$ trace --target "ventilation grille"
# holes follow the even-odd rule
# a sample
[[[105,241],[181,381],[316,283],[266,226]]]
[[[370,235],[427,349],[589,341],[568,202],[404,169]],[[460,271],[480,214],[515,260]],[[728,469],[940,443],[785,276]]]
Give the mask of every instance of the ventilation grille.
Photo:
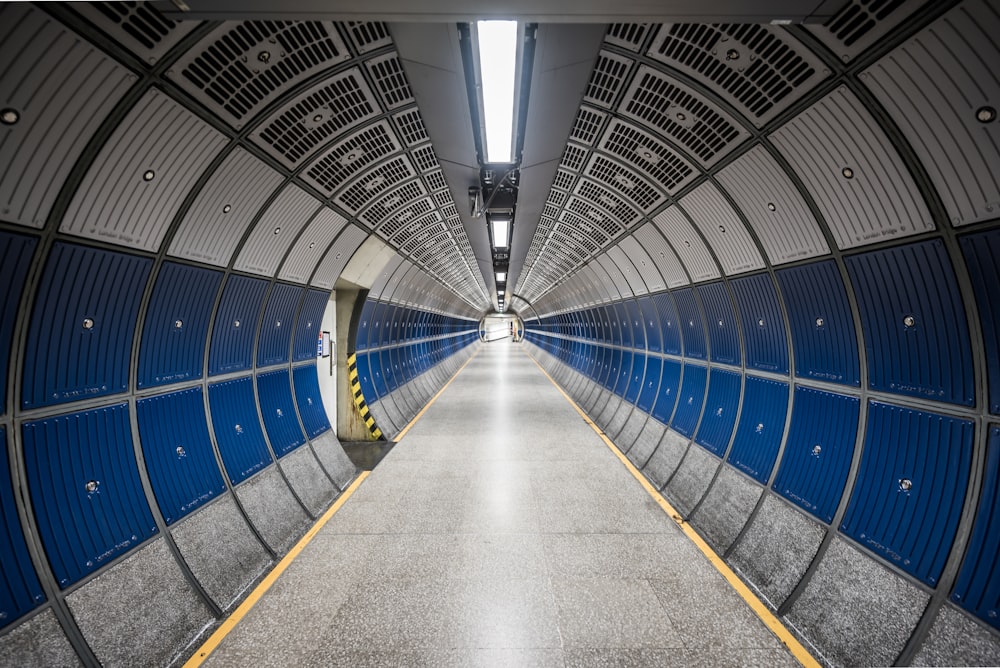
[[[372,227],[376,227],[391,214],[404,205],[427,194],[421,181],[412,181],[398,188],[375,203],[358,217]],[[433,208],[431,201],[426,199],[426,209],[410,207],[409,213],[401,212],[397,219],[400,224],[404,224],[416,217],[430,212]],[[392,234],[395,230],[387,232],[387,236]]]
[[[387,109],[394,109],[414,102],[401,62],[395,52],[368,60],[365,64],[380,96]]]
[[[353,49],[359,55],[367,53],[392,44],[392,40],[386,24],[382,22],[345,22],[344,25]]]
[[[442,171],[439,169],[424,175],[425,183],[431,191],[436,191],[443,190],[443,193],[436,193],[435,200],[440,196],[450,198],[450,193],[446,190],[448,185]]]
[[[582,168],[588,152],[586,148],[567,143],[561,162],[561,166],[572,172],[577,172]]]
[[[639,220],[640,214],[632,207],[609,190],[592,181],[583,179],[578,184],[574,194],[580,197],[586,199],[606,210],[619,222],[628,227]]]
[[[577,175],[563,169],[558,169],[553,184],[553,188],[557,188],[563,190],[567,190],[571,189]]]
[[[106,2],[74,3],[72,8],[90,20],[143,60],[151,64],[157,62],[175,44],[196,26],[196,22],[177,23],[163,15],[149,2],[120,1],[122,2]]]
[[[570,137],[572,139],[588,145],[593,145],[594,140],[599,134],[603,126],[606,114],[597,110],[581,106],[576,117]]]
[[[623,228],[600,211],[581,200],[576,198],[571,198],[567,209],[560,217],[561,221],[575,224],[582,228],[596,228],[602,231],[608,239],[615,237],[621,232]]]
[[[626,162],[638,168],[653,181],[658,183],[670,193],[676,192],[689,179],[695,175],[693,167],[659,141],[641,130],[623,122],[615,120],[602,140],[600,148],[622,159]]]
[[[240,128],[254,113],[291,86],[312,74],[348,59],[350,55],[331,22],[246,21],[225,23],[203,40],[180,59],[172,76],[191,94],[236,128]]]
[[[403,181],[415,177],[416,173],[409,161],[403,156],[398,156],[366,173],[335,198],[335,202],[351,212],[356,213],[377,197]]]
[[[650,185],[648,181],[631,170],[599,154],[594,153],[586,169],[585,174],[626,197],[639,206],[644,212],[649,213],[661,203],[664,197],[662,193]]]
[[[556,190],[551,190],[547,199],[547,203],[557,208],[562,206],[565,201],[567,196],[564,192]],[[549,215],[549,207],[546,207],[545,213]]]
[[[411,154],[417,167],[420,172],[426,172],[439,166],[439,164],[432,145],[429,144],[413,150]]]
[[[608,43],[616,45],[635,52],[640,50],[650,31],[650,24],[646,23],[619,23],[610,25],[604,40]]]
[[[850,61],[890,31],[922,5],[927,0],[851,0],[821,26],[805,26],[844,61]]]
[[[753,24],[714,25],[696,24],[664,24],[653,43],[649,55],[683,71],[713,87],[724,90],[744,113],[759,126],[771,119],[826,76],[819,60],[786,34],[772,27]]]
[[[736,125],[732,118],[710,105],[706,99],[651,68],[642,66],[628,91],[621,106],[621,112],[643,122],[676,142],[699,159],[707,167],[748,137],[749,133]]]
[[[319,145],[344,131],[378,114],[379,107],[359,70],[355,68],[326,80],[321,84],[285,106],[252,133],[254,140],[287,167],[293,168]]]
[[[365,128],[335,146],[307,169],[303,177],[329,196],[363,169],[388,155],[398,152],[400,148],[391,129],[386,121],[382,120],[375,124]]]
[[[583,99],[590,102],[606,108],[611,108],[618,97],[632,65],[632,59],[605,51],[600,51]]]
[[[401,137],[407,146],[411,146],[426,142],[429,138],[418,109],[415,107],[396,114],[392,117]]]

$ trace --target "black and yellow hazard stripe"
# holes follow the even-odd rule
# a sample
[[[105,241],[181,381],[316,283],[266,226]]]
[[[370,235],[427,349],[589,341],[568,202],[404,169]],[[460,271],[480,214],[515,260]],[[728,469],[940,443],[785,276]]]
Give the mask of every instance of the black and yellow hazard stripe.
[[[354,403],[362,419],[369,429],[374,438],[378,439],[382,437],[382,433],[376,424],[374,418],[371,416],[369,408],[363,396],[357,369],[356,353],[348,356],[348,362],[349,380]]]

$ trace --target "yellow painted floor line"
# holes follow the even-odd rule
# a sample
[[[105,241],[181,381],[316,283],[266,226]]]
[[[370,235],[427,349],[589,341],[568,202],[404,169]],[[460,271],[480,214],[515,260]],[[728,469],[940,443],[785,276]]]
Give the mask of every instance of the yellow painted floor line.
[[[619,459],[663,510],[681,529],[684,533],[698,548],[763,622],[787,648],[798,662],[806,668],[820,668],[820,664],[772,612],[731,569],[725,562],[682,517],[648,480],[614,444],[607,436],[545,370],[533,356],[525,351],[528,356],[584,420],[596,432],[606,445]]]
[[[399,433],[395,438],[395,442],[399,442],[405,435],[424,414],[430,407],[472,360],[481,352],[481,348],[472,354],[469,358],[453,375],[444,385],[427,403],[418,413]]]
[[[195,668],[201,665],[240,621],[245,617],[259,600],[290,565],[315,536],[357,489],[366,478],[370,475],[371,471],[362,471],[349,487],[340,495],[334,503],[267,575],[241,604],[202,645],[185,664],[184,668]]]

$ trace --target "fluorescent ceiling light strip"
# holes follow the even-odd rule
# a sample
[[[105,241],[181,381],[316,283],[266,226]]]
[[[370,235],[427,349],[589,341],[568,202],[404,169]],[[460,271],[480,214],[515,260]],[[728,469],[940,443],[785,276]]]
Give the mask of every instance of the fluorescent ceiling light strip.
[[[493,243],[495,249],[508,248],[509,225],[510,221],[506,219],[495,219],[491,221],[491,229],[493,237]]]
[[[485,130],[484,142],[487,163],[510,163],[512,159],[514,96],[517,44],[517,21],[478,21],[477,25],[480,69]]]

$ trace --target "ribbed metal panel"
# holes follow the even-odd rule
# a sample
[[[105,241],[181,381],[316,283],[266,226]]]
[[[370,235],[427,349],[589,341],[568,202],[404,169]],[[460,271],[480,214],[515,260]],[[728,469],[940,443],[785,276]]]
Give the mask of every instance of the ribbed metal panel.
[[[981,322],[989,385],[989,411],[995,414],[1000,414],[1000,231],[994,231],[963,237],[960,242],[972,283]]]
[[[710,244],[727,275],[731,275],[762,268],[764,264],[754,242],[736,213],[711,182],[706,182],[679,201],[681,205]]]
[[[0,370],[6,379],[9,373],[8,366],[11,355],[11,348],[13,329],[26,275],[38,240],[33,237],[19,235],[0,231],[0,284],[8,287],[0,292]],[[6,411],[6,400],[7,382],[0,384],[0,416]]]
[[[137,404],[138,426],[145,464],[158,506],[167,524],[173,523],[226,491],[213,451],[206,418],[202,387],[198,387],[178,392],[139,400]]]
[[[136,105],[105,144],[81,183],[60,225],[61,232],[148,251],[156,251],[185,198],[204,170],[225,144],[225,137],[155,88],[151,89]]]
[[[804,182],[830,228],[840,248],[854,248],[891,238],[909,236],[934,229],[933,222],[918,188],[892,144],[854,94],[842,86],[775,131],[771,138]]]
[[[238,130],[260,110],[286,90],[315,73],[348,59],[350,55],[332,23],[327,21],[230,21],[222,24],[181,57],[168,75],[190,94]]]
[[[94,410],[23,423],[23,442],[28,488],[37,525],[47,557],[60,587],[65,588],[132,549],[158,531],[142,489],[129,426],[128,404],[123,403]]]
[[[304,291],[301,287],[278,283],[274,285],[269,295],[262,319],[257,347],[257,367],[289,362],[290,347],[296,311]]]
[[[659,326],[662,337],[662,352],[675,355],[680,355],[682,351],[682,322],[678,313],[674,298],[670,293],[660,293],[653,298],[659,319]]]
[[[871,46],[919,8],[927,0],[850,0],[821,25],[810,25],[804,26],[811,31],[845,62],[853,58]]]
[[[321,334],[322,319],[331,297],[330,292],[319,290],[307,290],[297,318],[293,343],[292,361],[297,362],[315,358],[317,354],[317,343]]]
[[[251,139],[287,167],[293,169],[320,147],[356,126],[376,116],[380,108],[359,68],[353,68],[324,79],[288,102],[272,114],[252,132]],[[326,181],[319,177],[325,167],[314,165],[307,169],[307,179],[318,186]]]
[[[997,217],[1000,212],[1000,188],[996,176],[1000,171],[1000,126],[995,122],[983,123],[977,119],[978,110],[991,105],[994,110],[1000,99],[1000,80],[996,75],[996,63],[1000,61],[1000,16],[994,3],[982,1],[970,1],[963,3],[903,44],[861,74],[862,79],[887,110],[918,155],[943,202],[953,226],[964,225]]]
[[[3,125],[3,139],[0,143],[0,210],[5,221],[40,229],[47,220],[53,202],[71,169],[93,133],[135,79],[128,71],[39,10],[25,3],[5,3],[0,9],[0,40],[4,47],[4,67],[0,75],[0,95],[4,108],[14,110],[19,116],[15,125]]]
[[[1000,551],[1000,501],[1000,427],[991,424],[987,448],[983,487],[980,495],[976,517],[968,547],[951,599],[955,602],[995,628],[1000,630],[1000,569],[996,569],[996,556]]]
[[[753,24],[662,24],[649,49],[648,55],[695,78],[712,89],[724,91],[729,102],[759,127],[779,114],[830,74],[816,55],[779,27]]]
[[[150,259],[57,242],[50,253],[38,289],[26,343],[21,408],[32,408],[122,392],[127,389],[132,341],[139,305],[151,264]]]
[[[728,462],[760,483],[765,484],[770,475],[782,439],[788,406],[788,384],[746,375],[741,417]]]
[[[289,184],[267,209],[258,221],[239,254],[234,265],[234,269],[270,277],[274,275],[280,262],[302,228],[317,212],[321,205],[319,201],[294,184]]]
[[[254,339],[259,315],[267,288],[267,281],[236,275],[231,275],[225,286],[214,324],[209,354],[209,376],[248,369],[251,365]]]
[[[719,282],[700,286],[696,289],[701,299],[705,315],[711,361],[726,364],[741,364],[739,332],[731,299],[725,283]]]
[[[784,320],[773,281],[765,274],[731,280],[730,285],[735,296],[740,318],[746,354],[746,366],[750,368],[788,374],[788,352]]]
[[[718,268],[704,243],[691,224],[678,207],[670,207],[656,216],[653,222],[670,242],[678,255],[692,281],[697,282],[720,277]]]
[[[173,238],[169,250],[169,254],[218,266],[227,266],[241,238],[264,203],[284,180],[281,175],[238,146],[223,161],[199,193]]]
[[[260,424],[251,377],[245,377],[209,385],[209,397],[214,432],[227,473],[233,485],[237,485],[248,477],[269,465],[271,460]]]
[[[702,366],[686,363],[684,367],[684,374],[675,414],[670,424],[678,432],[688,437],[692,436],[702,413],[702,406],[705,394],[707,379],[707,368]]]
[[[795,359],[796,376],[856,386],[860,384],[859,356],[854,323],[843,281],[834,261],[824,261],[799,267],[780,270],[776,274],[790,321]]]
[[[846,263],[857,295],[868,358],[870,388],[969,406],[974,404],[974,374],[968,326],[955,276],[942,241],[935,240],[848,257]]]
[[[147,63],[154,64],[168,52],[173,46],[199,24],[194,21],[176,22],[164,16],[151,2],[83,2],[71,5],[73,9],[87,18],[113,37],[118,42]]]
[[[638,299],[638,306],[644,327],[647,350],[658,353],[662,351],[663,345],[659,315],[652,297],[645,296]]]
[[[667,287],[666,283],[657,268],[654,260],[634,237],[628,236],[620,241],[618,247],[623,254],[630,259],[639,276],[626,274],[626,279],[632,278],[629,282],[634,294],[643,294],[663,291]]]
[[[756,146],[716,175],[718,180],[729,193],[753,228],[773,265],[828,254],[829,248],[813,215],[796,187],[768,151],[761,146]]]
[[[304,443],[305,439],[297,418],[291,392],[291,381],[287,368],[257,375],[257,390],[261,412],[270,442],[276,456],[280,458]]]
[[[209,322],[222,277],[218,271],[167,262],[161,267],[144,322],[139,359],[137,385],[142,388],[201,378]]]
[[[305,284],[309,279],[318,263],[333,241],[348,222],[345,218],[328,208],[323,208],[313,220],[299,238],[285,260],[278,275],[278,279]]]
[[[356,226],[349,225],[337,239],[319,264],[310,284],[319,288],[332,289],[344,268],[356,251],[370,234]]]
[[[705,359],[706,353],[705,327],[692,288],[688,288],[671,292],[677,309],[678,322],[681,329],[684,347],[683,353],[685,357],[697,359]]]
[[[786,446],[773,487],[775,491],[824,522],[830,523],[842,495],[853,454],[857,433],[860,402],[855,398],[797,386],[795,392],[791,426]]]
[[[647,356],[642,386],[640,390],[636,404],[638,408],[646,413],[651,413],[655,401],[656,401],[663,369],[663,360],[657,357]],[[676,394],[676,390],[672,391]]]
[[[913,410],[872,401],[869,405],[867,432],[860,467],[841,530],[876,554],[930,586],[936,586],[954,540],[970,475],[975,424],[969,421]]]
[[[308,437],[313,438],[330,429],[330,424],[325,411],[320,393],[318,379],[318,373],[315,365],[306,365],[293,368],[293,378],[296,403]]]
[[[46,601],[28,552],[24,535],[15,505],[15,498],[12,488],[7,454],[6,430],[0,427],[0,451],[6,454],[0,458],[0,534],[5,538],[0,543],[0,559],[4,565],[0,582],[0,629],[12,623],[35,607]]]
[[[653,223],[646,223],[634,231],[633,236],[641,247],[646,250],[654,264],[654,268],[647,268],[647,274],[654,274],[646,279],[651,292],[657,292],[657,288],[652,287],[653,284],[664,284],[668,288],[674,288],[687,285],[689,281],[682,264],[661,234],[657,230]],[[662,277],[657,281],[656,274]]]
[[[712,453],[721,456],[728,445],[733,432],[740,403],[741,381],[741,374],[720,369],[712,369],[703,417],[697,433],[696,441]]]
[[[646,355],[640,352],[637,352],[632,355],[631,365],[627,387],[624,393],[624,400],[630,404],[634,404],[643,388],[644,373],[646,365]]]
[[[638,70],[619,108],[620,113],[638,120],[674,142],[700,161],[705,168],[709,167],[749,137],[749,133],[728,114],[704,97],[680,82],[653,68],[643,65]]]
[[[615,295],[627,296],[631,296],[631,288],[624,274],[626,268],[617,264],[616,258],[612,258],[609,254],[604,254],[595,259],[605,269],[607,285],[613,290]],[[637,274],[628,262],[628,269],[633,276]],[[617,261],[628,260],[618,253],[617,257]]]

